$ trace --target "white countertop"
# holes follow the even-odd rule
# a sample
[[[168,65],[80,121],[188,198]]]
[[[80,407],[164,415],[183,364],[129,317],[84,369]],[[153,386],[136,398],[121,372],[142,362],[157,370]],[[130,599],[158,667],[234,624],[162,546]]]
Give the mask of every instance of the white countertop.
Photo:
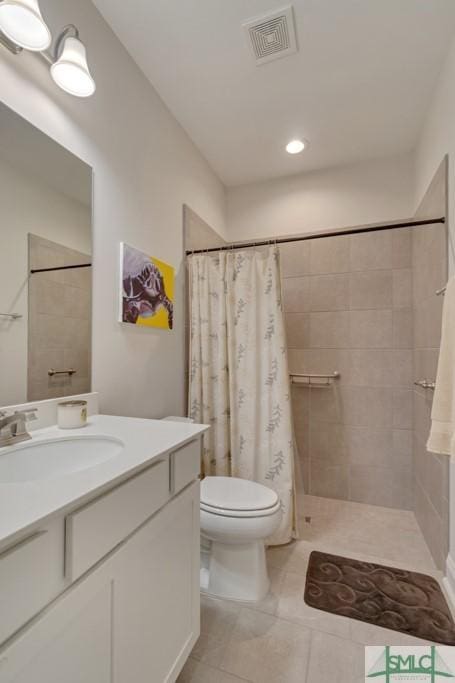
[[[192,440],[208,429],[206,425],[187,423],[101,415],[90,416],[87,426],[80,429],[72,430],[60,430],[55,426],[33,431],[31,436],[35,442],[54,438],[88,435],[113,437],[123,442],[124,448],[120,454],[88,469],[45,480],[15,483],[0,483],[0,548],[9,544],[26,531],[54,515],[81,504],[151,464],[157,458]],[[0,447],[0,459],[2,451]]]

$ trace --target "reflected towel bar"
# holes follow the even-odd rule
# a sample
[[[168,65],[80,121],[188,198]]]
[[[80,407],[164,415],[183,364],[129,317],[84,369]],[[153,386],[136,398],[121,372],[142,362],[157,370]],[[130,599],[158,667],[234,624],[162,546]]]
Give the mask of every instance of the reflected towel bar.
[[[446,287],[443,287],[435,292],[436,296],[440,296],[445,294],[446,290]]]
[[[418,380],[414,381],[414,385],[418,386],[424,389],[427,389],[434,390],[436,385],[435,381],[424,379],[420,380]]]
[[[340,375],[339,371],[335,371],[327,374],[305,373],[290,373],[291,384],[298,384],[306,386],[328,386],[332,384],[333,380],[339,379]],[[320,381],[325,380],[327,381]]]
[[[77,372],[76,370],[71,368],[69,369],[59,370],[55,370],[51,368],[51,369],[48,370],[48,375],[50,376],[67,374],[67,375],[71,376]]]
[[[13,320],[15,320],[19,319],[23,317],[21,314],[11,313],[0,313],[0,317],[7,318]]]

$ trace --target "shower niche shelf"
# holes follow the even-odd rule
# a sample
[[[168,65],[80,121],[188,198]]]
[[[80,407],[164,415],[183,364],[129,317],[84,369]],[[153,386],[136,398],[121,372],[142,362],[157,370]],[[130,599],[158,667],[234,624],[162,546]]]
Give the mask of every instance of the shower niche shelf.
[[[317,387],[324,387],[331,386],[334,382],[336,380],[340,378],[340,374],[337,370],[333,372],[325,374],[299,373],[290,373],[290,379],[292,384],[295,385]]]

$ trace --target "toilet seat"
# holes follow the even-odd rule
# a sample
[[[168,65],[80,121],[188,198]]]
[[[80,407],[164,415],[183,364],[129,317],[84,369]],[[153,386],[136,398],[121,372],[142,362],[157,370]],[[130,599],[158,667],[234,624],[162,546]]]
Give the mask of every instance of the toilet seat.
[[[278,495],[272,490],[256,482],[233,477],[206,477],[201,483],[201,500],[200,504],[201,510],[218,516],[244,518],[263,517],[275,514],[280,507],[280,501]]]

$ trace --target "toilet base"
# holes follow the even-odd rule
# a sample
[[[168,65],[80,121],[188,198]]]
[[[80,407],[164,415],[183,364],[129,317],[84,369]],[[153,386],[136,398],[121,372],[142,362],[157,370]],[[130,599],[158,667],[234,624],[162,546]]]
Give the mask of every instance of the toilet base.
[[[267,570],[264,541],[260,540],[248,543],[238,544],[228,544],[212,541],[208,569],[201,573],[201,591],[217,597],[248,602],[257,602],[264,598],[269,591],[270,585]]]

